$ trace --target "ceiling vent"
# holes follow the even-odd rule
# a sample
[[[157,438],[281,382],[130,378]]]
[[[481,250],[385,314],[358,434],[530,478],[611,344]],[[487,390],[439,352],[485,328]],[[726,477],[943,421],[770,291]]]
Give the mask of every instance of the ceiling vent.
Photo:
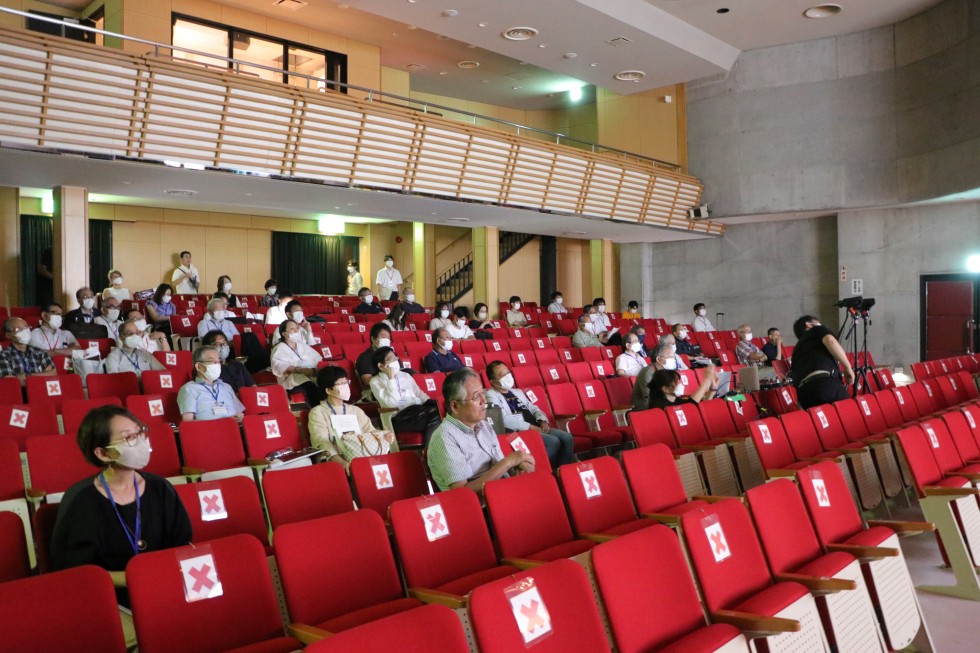
[[[621,36],[606,41],[607,44],[613,46],[619,46],[633,43],[633,41],[627,37]]]
[[[192,197],[197,195],[197,191],[193,190],[185,189],[164,189],[163,193],[171,196],[186,197]]]
[[[513,27],[503,32],[502,36],[506,39],[514,41],[524,41],[532,39],[538,35],[538,30],[532,27]]]
[[[646,73],[638,70],[625,70],[627,71],[622,71],[614,75],[615,79],[622,81],[639,81],[645,77]]]
[[[273,6],[291,11],[295,11],[307,5],[307,2],[300,0],[276,0],[273,4]]]

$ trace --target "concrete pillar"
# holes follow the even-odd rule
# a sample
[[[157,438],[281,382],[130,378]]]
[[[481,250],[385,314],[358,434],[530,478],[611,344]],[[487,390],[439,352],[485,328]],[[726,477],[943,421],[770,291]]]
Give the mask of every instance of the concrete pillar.
[[[66,311],[75,307],[75,293],[78,288],[88,285],[89,261],[88,194],[85,188],[61,186],[53,190],[55,207],[52,229],[52,243],[54,258],[54,298],[64,306]]]
[[[483,227],[473,229],[474,293],[474,303],[483,301],[489,306],[491,315],[495,314],[500,298],[498,286],[499,254],[499,229],[495,227]]]
[[[616,297],[608,296],[614,291],[613,280],[613,244],[611,240],[590,240],[591,295],[584,298],[583,302],[588,302],[597,297],[604,297],[607,301],[607,306],[613,306],[612,302],[616,301]]]
[[[413,286],[416,293],[416,302],[426,306],[432,306],[436,301],[436,263],[435,240],[435,226],[430,224],[413,222],[413,263],[414,281]]]
[[[18,187],[0,187],[0,280],[0,305],[9,306],[21,306],[20,270],[20,234],[19,230],[20,224],[19,191]]]

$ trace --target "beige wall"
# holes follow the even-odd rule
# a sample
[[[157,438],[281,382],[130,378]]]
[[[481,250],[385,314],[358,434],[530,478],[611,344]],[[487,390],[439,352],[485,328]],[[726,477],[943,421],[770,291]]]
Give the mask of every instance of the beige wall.
[[[677,85],[626,96],[597,88],[597,104],[598,110],[597,139],[600,144],[687,166],[686,130],[686,105],[683,85]],[[664,100],[664,96],[671,96],[672,102],[667,104]]]

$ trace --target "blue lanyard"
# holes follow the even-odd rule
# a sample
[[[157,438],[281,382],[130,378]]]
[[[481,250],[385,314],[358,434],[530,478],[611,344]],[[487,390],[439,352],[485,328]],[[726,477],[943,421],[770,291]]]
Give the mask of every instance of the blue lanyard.
[[[32,371],[28,369],[28,362],[25,356],[15,347],[11,345],[10,349],[18,359],[24,374],[28,374],[32,372]]]
[[[328,401],[326,402],[328,407],[334,415],[338,415],[337,414],[332,405]],[[343,415],[346,415],[346,403],[342,403],[343,411]]]
[[[121,352],[134,367],[138,375],[141,371],[138,352],[134,352],[134,356],[130,357],[126,352],[120,349]]]
[[[132,533],[122,517],[102,472],[98,476],[111,503],[115,513],[133,550],[134,554],[138,554],[141,550],[145,550],[146,544],[141,538],[141,527],[140,496],[135,473],[134,476],[134,488],[136,507],[135,534]]]
[[[205,383],[199,383],[199,385],[204,386],[217,404],[218,399],[220,392],[219,385],[220,381],[214,381],[214,390]]]

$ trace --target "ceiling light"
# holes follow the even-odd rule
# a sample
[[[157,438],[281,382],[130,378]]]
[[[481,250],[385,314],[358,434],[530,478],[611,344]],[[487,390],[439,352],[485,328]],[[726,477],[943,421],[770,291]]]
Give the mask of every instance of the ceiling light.
[[[581,100],[583,96],[583,92],[581,87],[573,88],[568,90],[569,99],[573,102],[577,102]]]
[[[457,66],[462,69],[474,69],[479,67],[480,63],[476,61],[470,60],[464,60],[457,63]]]
[[[638,81],[644,78],[646,74],[645,72],[637,70],[626,70],[615,74],[614,78],[620,81]]]
[[[513,85],[512,90],[520,90],[521,88],[521,86],[514,86]]]
[[[479,27],[484,28],[488,26],[490,24],[485,22],[481,22],[477,24]]]
[[[307,5],[308,3],[304,1],[300,0],[278,0],[272,4],[274,4],[274,6],[293,11],[297,10]]]
[[[624,36],[620,36],[606,41],[607,44],[613,46],[619,46],[629,44],[633,42],[630,38]]]
[[[531,27],[513,27],[503,32],[502,35],[505,39],[516,41],[530,40],[538,35],[538,29]]]
[[[425,66],[423,64],[415,63],[410,63],[404,66],[406,69],[413,70],[419,70],[424,68]]]
[[[414,30],[418,28],[414,25],[405,25],[406,29],[410,30]]]
[[[543,43],[538,45],[539,48],[547,48],[549,44]]]
[[[577,53],[572,52],[568,52],[563,55],[563,58],[568,59],[573,59],[577,57]]]
[[[447,222],[469,222],[470,220],[469,218],[459,217],[451,217],[453,218],[448,218],[444,221]]]
[[[55,208],[54,199],[52,195],[49,195],[41,197],[41,213],[49,215],[54,213]]]
[[[976,254],[969,256],[966,260],[966,267],[969,272],[980,272],[980,254]]]
[[[442,76],[444,76],[448,74],[447,71],[440,71],[439,75]]]
[[[589,64],[590,67],[598,67],[599,64],[594,62]]]
[[[716,13],[721,14],[725,14],[730,12],[730,9],[726,7],[723,7],[716,10]]]
[[[454,17],[458,15],[459,13],[457,10],[453,9],[447,9],[443,11],[442,10],[441,15],[444,17]]]
[[[835,4],[824,4],[822,5],[814,6],[807,9],[803,12],[804,16],[808,18],[824,18],[838,14],[842,11],[842,6]]]
[[[324,215],[323,217],[319,218],[317,228],[319,233],[328,235],[343,234],[345,230],[345,223],[342,216],[334,215]]]
[[[339,3],[338,8],[344,10],[349,9],[349,5],[347,4],[340,4]]]

